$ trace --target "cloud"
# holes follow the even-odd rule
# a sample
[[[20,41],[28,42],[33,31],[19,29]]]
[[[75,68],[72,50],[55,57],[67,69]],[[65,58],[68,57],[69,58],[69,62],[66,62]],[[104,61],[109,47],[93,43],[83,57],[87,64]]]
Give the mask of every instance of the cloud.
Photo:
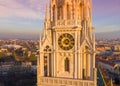
[[[46,1],[40,0],[0,0],[0,17],[4,18],[11,17],[18,17],[23,18],[38,19],[43,19],[44,18],[44,14],[45,10],[44,11],[45,7],[44,9]]]

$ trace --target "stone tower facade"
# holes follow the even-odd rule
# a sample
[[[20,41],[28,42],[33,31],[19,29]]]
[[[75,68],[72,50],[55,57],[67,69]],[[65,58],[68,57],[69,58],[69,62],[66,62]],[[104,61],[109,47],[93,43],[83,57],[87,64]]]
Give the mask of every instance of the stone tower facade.
[[[50,5],[49,12],[47,6],[46,9],[46,14],[43,33],[40,37],[40,58],[38,58],[37,63],[37,86],[96,86],[97,76],[96,77],[95,58],[95,39],[93,31],[94,29],[92,25],[92,0],[52,0],[50,1]]]

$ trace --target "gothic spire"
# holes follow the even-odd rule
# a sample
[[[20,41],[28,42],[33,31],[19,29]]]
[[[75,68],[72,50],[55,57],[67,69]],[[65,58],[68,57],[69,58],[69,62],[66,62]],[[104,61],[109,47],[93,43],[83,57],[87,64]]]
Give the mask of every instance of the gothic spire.
[[[48,5],[46,5],[46,12],[45,21],[48,21],[49,19],[49,14],[48,9]]]

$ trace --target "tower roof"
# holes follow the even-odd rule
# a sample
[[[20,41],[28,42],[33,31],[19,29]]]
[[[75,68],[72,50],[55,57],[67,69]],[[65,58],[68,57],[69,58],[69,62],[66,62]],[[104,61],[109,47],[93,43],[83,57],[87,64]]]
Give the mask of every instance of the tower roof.
[[[46,10],[45,21],[48,21],[49,19],[49,14],[48,9],[48,5],[46,3]]]

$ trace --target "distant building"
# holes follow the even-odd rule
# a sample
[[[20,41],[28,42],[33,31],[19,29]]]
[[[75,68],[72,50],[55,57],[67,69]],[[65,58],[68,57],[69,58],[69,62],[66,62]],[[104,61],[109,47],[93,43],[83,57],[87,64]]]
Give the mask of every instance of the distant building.
[[[120,51],[120,45],[114,45],[113,49],[115,50],[113,51]]]
[[[15,45],[9,44],[11,45],[5,45],[0,47],[12,48],[18,49],[23,47],[19,45]]]
[[[10,73],[22,74],[25,73],[31,73],[36,74],[36,65],[32,65],[32,63],[30,62],[19,62],[21,63],[17,62],[0,62],[0,75],[6,75]],[[0,84],[0,86],[1,86],[1,85]]]
[[[113,51],[113,55],[120,55],[120,45],[115,45],[112,47]]]
[[[1,47],[0,52],[6,52],[9,51],[5,48],[2,48]]]

